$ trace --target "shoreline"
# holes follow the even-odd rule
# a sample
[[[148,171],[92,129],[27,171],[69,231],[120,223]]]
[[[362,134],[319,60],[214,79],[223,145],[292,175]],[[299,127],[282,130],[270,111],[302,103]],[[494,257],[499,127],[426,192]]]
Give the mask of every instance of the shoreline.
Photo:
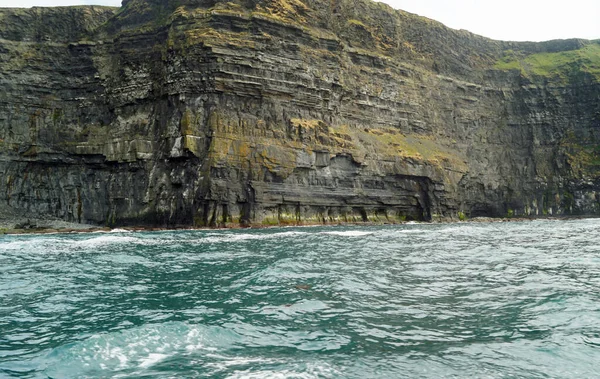
[[[316,227],[323,226],[327,227],[350,226],[373,226],[396,225],[407,225],[420,224],[425,225],[448,224],[489,223],[522,222],[539,220],[556,221],[562,221],[586,219],[595,219],[600,218],[600,216],[594,215],[568,216],[564,216],[524,217],[505,218],[480,217],[464,220],[420,221],[398,222],[354,222],[322,223],[304,223],[292,224],[270,225],[257,224],[245,226],[239,225],[229,225],[214,227],[175,226],[171,227],[141,226],[128,226],[114,227],[98,226],[86,224],[72,224],[77,227],[53,227],[0,229],[0,236],[5,235],[37,235],[60,234],[105,233],[114,233],[119,231],[128,232],[188,231],[217,230],[262,229],[287,228],[294,227]]]

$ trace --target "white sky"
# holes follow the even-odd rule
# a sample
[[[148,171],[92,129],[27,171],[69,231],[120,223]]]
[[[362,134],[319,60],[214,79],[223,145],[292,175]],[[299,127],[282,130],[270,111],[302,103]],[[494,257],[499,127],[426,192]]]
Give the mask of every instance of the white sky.
[[[574,37],[592,39],[600,39],[600,0],[504,0],[500,1],[480,0],[384,0],[395,8],[401,9],[437,20],[452,28],[463,29],[492,38],[506,40],[528,40],[535,41]],[[0,0],[0,7],[56,6],[61,5],[96,4],[120,6],[121,0]]]

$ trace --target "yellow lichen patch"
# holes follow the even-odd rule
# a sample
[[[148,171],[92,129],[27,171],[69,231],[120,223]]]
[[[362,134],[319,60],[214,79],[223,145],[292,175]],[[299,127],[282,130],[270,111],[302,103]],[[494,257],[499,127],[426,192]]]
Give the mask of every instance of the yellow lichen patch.
[[[229,165],[239,167],[246,167],[250,166],[251,171],[257,173],[265,169],[285,179],[296,168],[296,148],[281,141],[271,138],[259,137],[249,138],[228,133],[218,133],[213,137],[210,149],[210,157],[215,165]]]
[[[402,44],[404,48],[414,53],[416,50],[413,44],[407,41],[404,41]]]
[[[190,110],[186,110],[182,116],[180,123],[180,131],[183,136],[193,134],[192,127],[191,128],[193,121],[193,116]]]
[[[223,163],[233,160],[237,163],[239,162],[239,154],[236,154],[236,150],[233,144],[234,140],[218,135],[220,136],[213,136],[209,150],[210,157],[216,162]]]
[[[359,26],[366,29],[367,28],[366,26],[362,21],[353,19],[349,19],[347,22],[348,25],[354,25]]]
[[[198,137],[189,135],[185,135],[183,141],[183,147],[191,152],[195,155],[197,156],[201,156],[201,155],[204,150],[204,140],[202,137]]]
[[[305,59],[311,60],[315,59],[326,60],[330,60],[336,61],[340,67],[343,63],[340,55],[334,53],[326,49],[318,49],[312,48],[302,44],[299,46],[300,52]]]
[[[185,20],[194,19],[199,17],[206,16],[208,12],[212,10],[212,8],[208,10],[198,7],[192,7],[180,6],[171,14],[168,21],[172,23],[173,21],[178,20],[184,19]]]
[[[225,136],[218,136],[213,138],[209,151],[209,158],[211,161],[213,166],[231,166],[243,169],[248,169],[252,170],[251,166],[253,165],[252,158],[252,153],[253,149],[249,143],[245,141],[228,138]]]
[[[214,111],[209,115],[208,119],[207,124],[209,131],[213,133],[218,131],[219,130],[220,120],[219,113]]]
[[[168,23],[171,24],[177,21],[184,21],[188,23],[191,20],[200,20],[204,21],[212,16],[229,16],[249,20],[253,13],[250,8],[246,8],[238,4],[230,2],[219,2],[212,7],[207,9],[206,8],[191,6],[180,6],[170,15]]]
[[[214,112],[209,117],[208,125],[212,133],[212,141],[210,149],[210,157],[214,165],[228,165],[242,167],[248,167],[251,172],[258,174],[266,170],[284,178],[290,175],[296,166],[297,149],[303,149],[300,142],[284,138],[274,137],[283,133],[270,133],[273,126],[263,120],[238,119],[219,112]]]
[[[307,120],[294,118],[294,119],[289,120],[294,132],[300,140],[308,142],[313,141],[317,139],[320,131],[322,132],[327,130],[327,126],[321,121],[317,120]]]
[[[185,31],[186,41],[187,45],[194,45],[199,43],[203,43],[212,45],[229,46],[248,48],[255,48],[255,41],[252,40],[252,36],[247,32],[236,33],[222,30],[218,31],[213,28],[206,27],[202,28],[197,28]]]
[[[463,173],[467,171],[466,158],[461,152],[431,136],[415,135],[405,135],[395,128],[375,128],[344,125],[330,125],[321,120],[293,118],[283,125],[270,125],[262,120],[250,119],[237,119],[237,116],[220,113],[212,113],[209,118],[209,125],[213,134],[210,157],[214,165],[226,165],[247,167],[257,175],[266,170],[284,179],[296,169],[299,157],[307,157],[302,159],[305,166],[315,152],[325,152],[331,155],[350,155],[355,162],[368,165],[375,161],[385,161],[389,164],[406,161],[417,161],[421,162],[445,177],[454,173]]]
[[[244,141],[232,141],[231,148],[231,152],[235,155],[241,158],[248,159],[249,159],[250,156],[252,151],[250,145]]]
[[[315,129],[322,121],[313,119],[309,120],[294,118],[293,118],[289,120],[293,126],[296,127],[308,129]]]
[[[321,120],[307,119],[299,119],[295,118],[290,120],[291,125],[296,139],[309,147],[313,147],[319,149],[327,148],[331,151],[342,152],[346,150],[356,150],[351,136],[342,126],[336,129],[332,128],[327,124]]]
[[[224,3],[219,3],[215,4],[214,8],[218,8],[219,7],[230,10],[235,10],[241,12],[247,10],[242,5],[232,2],[222,2]]]
[[[281,21],[291,21],[306,25],[306,12],[310,9],[301,0],[271,0],[266,3],[264,7],[257,5],[256,9],[256,13],[262,14],[268,17],[272,17]]]
[[[258,154],[258,163],[269,170],[269,171],[277,174],[284,179],[292,173],[296,166],[296,155],[294,150],[290,146],[271,144],[267,145],[263,145]]]
[[[341,125],[343,126],[331,127],[328,130],[328,134],[329,142],[328,146],[332,146],[335,153],[340,153],[348,151],[356,155],[360,155],[358,150],[362,150],[357,146],[358,139],[354,138],[353,137],[349,129],[346,125]]]
[[[450,168],[457,171],[467,171],[466,158],[456,151],[437,142],[433,136],[411,135],[407,136],[392,128],[366,128],[364,129],[356,129],[353,134],[360,142],[360,148],[370,156],[375,156],[387,159],[400,157],[423,161],[435,166]]]

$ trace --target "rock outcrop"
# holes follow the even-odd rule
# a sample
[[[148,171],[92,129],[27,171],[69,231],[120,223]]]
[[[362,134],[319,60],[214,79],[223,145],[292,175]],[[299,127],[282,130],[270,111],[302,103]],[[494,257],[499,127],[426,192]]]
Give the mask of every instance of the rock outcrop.
[[[261,0],[222,2],[207,0],[124,0],[121,9],[97,6],[0,10],[0,203],[31,215],[42,214],[77,222],[107,225],[206,226],[361,221],[445,220],[479,216],[531,216],[600,213],[600,41],[573,40],[527,43],[493,41],[467,32],[449,29],[434,21],[365,0]]]

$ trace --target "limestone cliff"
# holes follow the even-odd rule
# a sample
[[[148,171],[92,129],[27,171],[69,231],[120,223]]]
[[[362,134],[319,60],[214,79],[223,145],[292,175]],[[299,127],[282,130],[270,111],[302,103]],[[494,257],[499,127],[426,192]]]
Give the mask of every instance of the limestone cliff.
[[[0,9],[0,202],[30,215],[46,214],[72,221],[112,225],[189,225],[284,224],[310,222],[432,220],[468,217],[600,213],[600,41],[573,40],[529,43],[499,42],[445,27],[437,22],[365,0],[259,0],[224,2],[209,0],[124,0],[122,8],[88,7]]]

